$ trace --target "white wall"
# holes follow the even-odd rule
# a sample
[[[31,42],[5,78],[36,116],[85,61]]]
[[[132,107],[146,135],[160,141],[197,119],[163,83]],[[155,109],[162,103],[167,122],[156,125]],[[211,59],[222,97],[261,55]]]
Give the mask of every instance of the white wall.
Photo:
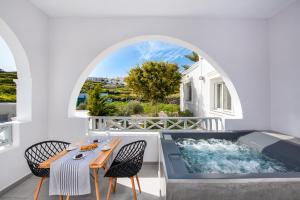
[[[93,19],[71,18],[66,18],[62,19],[50,19],[50,52],[49,89],[49,133],[51,138],[60,138],[73,140],[78,138],[84,133],[84,122],[80,119],[69,119],[67,114],[69,100],[72,90],[78,78],[83,71],[92,61],[97,55],[107,48],[121,41],[137,36],[153,34],[164,35],[174,37],[188,42],[195,45],[205,52],[219,64],[230,77],[240,97],[244,115],[244,120],[228,121],[228,128],[241,129],[257,128],[262,129],[269,128],[269,78],[267,53],[267,27],[265,21],[257,20],[223,20],[167,18],[142,18],[138,19],[130,18]]]
[[[180,87],[181,93],[180,97],[181,107],[181,112],[187,109],[192,112],[194,116],[203,117],[207,117],[211,116],[211,78],[220,78],[220,74],[204,59],[203,59],[196,63],[190,68],[184,72],[185,74],[182,79],[182,82]],[[192,101],[188,101],[186,100],[188,93],[187,89],[185,85],[190,82],[191,83],[192,89]],[[201,76],[205,80],[200,79]]]
[[[0,0],[0,18],[5,21],[17,37],[24,48],[29,61],[32,81],[32,92],[33,96],[32,101],[32,121],[15,125],[15,142],[12,148],[4,150],[0,150],[0,191],[24,176],[30,172],[24,158],[24,150],[30,145],[36,142],[47,138],[47,78],[48,49],[47,47],[48,41],[48,20],[46,16],[25,0]],[[19,69],[23,66],[17,66]]]
[[[298,1],[273,18],[269,22],[269,48],[270,52],[269,56],[270,62],[271,92],[271,128],[275,130],[279,131],[299,137],[300,137],[300,24],[299,26],[300,18],[300,1]]]

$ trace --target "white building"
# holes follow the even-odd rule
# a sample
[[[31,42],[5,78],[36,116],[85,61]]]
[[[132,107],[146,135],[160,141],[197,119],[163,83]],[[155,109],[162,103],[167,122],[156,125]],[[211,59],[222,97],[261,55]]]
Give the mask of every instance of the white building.
[[[232,97],[227,86],[222,77],[206,59],[200,59],[200,61],[195,63],[189,68],[183,72],[182,82],[180,86],[180,107],[181,111],[188,110],[192,112],[194,116],[202,117],[206,117],[219,116],[225,118],[235,118],[237,112],[235,111],[238,109],[236,105],[238,100]]]

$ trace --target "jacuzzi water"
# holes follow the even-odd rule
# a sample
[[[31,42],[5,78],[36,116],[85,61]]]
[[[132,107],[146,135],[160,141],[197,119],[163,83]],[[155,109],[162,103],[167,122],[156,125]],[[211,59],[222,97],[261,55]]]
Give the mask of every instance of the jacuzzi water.
[[[205,173],[232,174],[266,173],[285,172],[290,171],[284,165],[284,164],[276,160],[269,158],[261,153],[252,149],[245,145],[237,143],[239,142],[220,139],[201,139],[197,140],[193,139],[177,139],[176,143],[180,150],[184,160],[185,160],[189,170],[192,173],[196,172]]]

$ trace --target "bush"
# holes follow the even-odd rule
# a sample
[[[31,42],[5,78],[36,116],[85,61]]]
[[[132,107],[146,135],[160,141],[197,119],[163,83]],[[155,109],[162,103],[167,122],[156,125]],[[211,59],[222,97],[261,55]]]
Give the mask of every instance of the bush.
[[[184,111],[180,111],[179,114],[180,117],[192,117],[193,115],[193,113],[189,110],[188,109]]]
[[[108,103],[106,97],[100,96],[101,91],[101,87],[98,85],[94,87],[94,89],[89,92],[89,97],[87,103],[87,109],[89,110],[89,114],[92,116],[110,116],[115,114],[117,110],[115,106]]]
[[[16,95],[4,94],[0,94],[0,102],[16,102]]]
[[[86,103],[81,103],[77,106],[77,110],[86,110],[87,108],[87,107]]]
[[[130,101],[127,106],[127,110],[128,108],[129,113],[136,114],[142,114],[144,111],[144,109],[140,102],[136,101]]]

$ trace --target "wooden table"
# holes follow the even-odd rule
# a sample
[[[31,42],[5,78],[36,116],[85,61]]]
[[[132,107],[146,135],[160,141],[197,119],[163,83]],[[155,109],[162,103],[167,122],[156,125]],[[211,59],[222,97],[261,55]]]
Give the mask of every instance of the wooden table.
[[[119,144],[120,144],[121,140],[120,138],[114,138],[110,143],[110,150],[104,151],[100,151],[99,155],[91,161],[89,165],[92,171],[93,171],[93,175],[95,183],[96,199],[99,200],[100,200],[99,182],[98,177],[98,171],[100,168],[107,169],[106,164],[113,152]],[[68,153],[69,152],[65,150],[59,153],[47,160],[43,162],[39,165],[39,168],[45,169],[49,169],[52,163],[62,157]],[[66,198],[69,199],[69,196]]]

